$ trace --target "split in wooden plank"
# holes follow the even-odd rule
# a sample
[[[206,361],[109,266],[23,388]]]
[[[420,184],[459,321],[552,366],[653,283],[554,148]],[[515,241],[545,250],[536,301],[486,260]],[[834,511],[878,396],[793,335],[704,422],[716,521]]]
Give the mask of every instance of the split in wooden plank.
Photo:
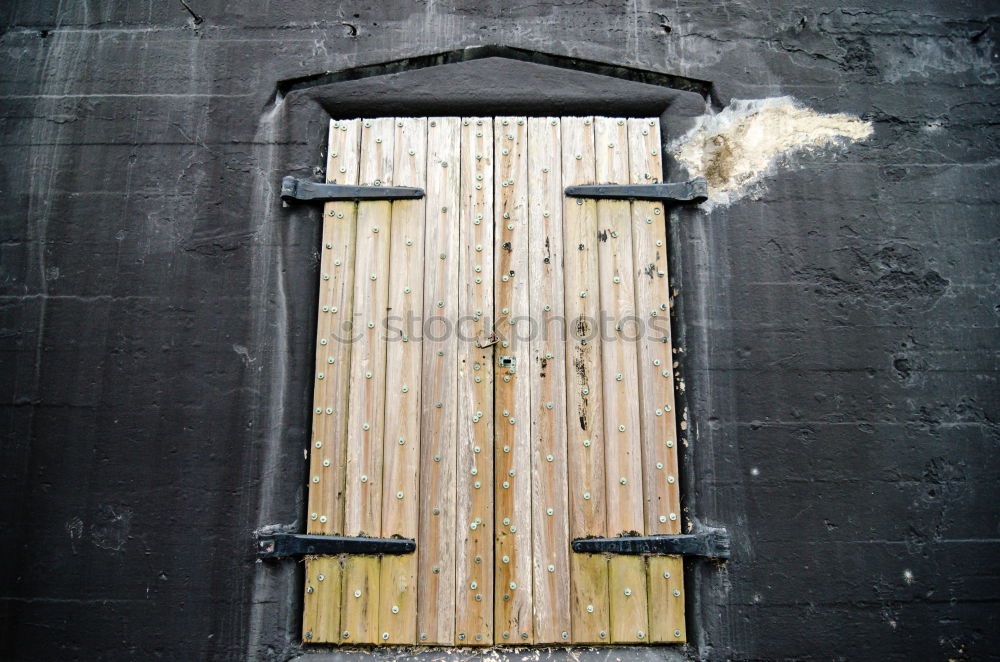
[[[569,642],[572,628],[569,605],[569,508],[567,499],[565,361],[564,341],[565,337],[564,296],[562,272],[563,253],[562,232],[562,190],[559,119],[549,117],[527,118],[528,138],[528,240],[529,318],[533,322],[528,346],[531,410],[532,549],[533,561],[534,644]]]
[[[386,340],[382,326],[388,305],[389,250],[391,237],[391,203],[387,201],[365,201],[359,203],[357,216],[353,338],[347,434],[348,444],[345,496],[345,534],[355,536],[381,536],[382,472],[385,412]],[[380,564],[377,556],[350,556],[345,563],[341,620],[342,640],[354,643],[379,643],[378,623]],[[364,120],[362,128],[359,184],[372,186],[377,181],[390,186],[393,180],[394,124],[392,117]]]
[[[379,617],[380,644],[417,644],[417,556],[420,550],[418,530],[421,398],[420,389],[422,357],[420,343],[409,341],[413,321],[421,317],[423,309],[423,261],[425,200],[399,200],[392,204],[390,241],[388,315],[382,328],[387,340],[386,400],[384,445],[382,531],[383,538],[396,536],[418,539],[418,549],[414,554],[383,557],[381,561],[381,581]],[[395,123],[393,174],[396,185],[425,187],[427,148],[427,121],[423,118],[399,118]]]
[[[421,501],[419,518],[420,552],[418,562],[419,579],[417,624],[419,644],[453,645],[455,640],[456,560],[457,360],[458,346],[457,337],[450,326],[459,314],[459,275],[460,139],[461,119],[456,117],[437,117],[428,119],[428,146],[424,264],[424,297],[421,393]]]
[[[640,422],[634,315],[634,279],[633,275],[630,202],[615,200],[599,200],[597,204],[598,226],[599,284],[602,312],[610,322],[602,351],[605,416],[605,458],[608,536],[644,533]],[[641,557],[612,556],[609,562],[609,583],[611,626],[610,636],[613,643],[642,643],[647,629],[645,571]],[[596,176],[601,183],[623,184],[628,182],[628,135],[625,119],[598,117],[594,119]],[[642,609],[637,606],[641,595]]]
[[[604,461],[604,435],[601,358],[601,334],[597,324],[600,317],[600,301],[598,285],[597,208],[595,200],[563,198],[564,296],[567,337],[564,350],[566,383],[567,448],[570,537],[605,536],[607,532]],[[572,640],[578,643],[607,643],[609,627],[607,562],[603,555],[572,554],[570,573]],[[593,117],[563,117],[560,122],[563,187],[596,183]]]
[[[526,118],[496,117],[494,121],[496,231],[495,236],[495,304],[498,333],[501,337],[495,381],[495,517],[496,553],[495,627],[499,643],[533,644],[531,512],[530,364],[528,338],[528,258],[529,250],[527,197],[528,190]]]
[[[317,534],[338,534],[343,532],[344,516],[343,494],[345,483],[347,413],[351,357],[351,345],[344,337],[351,332],[342,322],[351,319],[353,303],[356,205],[351,202],[329,202],[324,207],[321,254],[321,273],[318,304],[313,423],[310,447],[309,514],[306,532]],[[335,643],[340,640],[340,592],[342,565],[318,559],[306,559],[306,577],[324,576],[308,588],[304,604],[303,633],[305,641]],[[329,183],[354,184],[358,182],[361,127],[360,120],[331,121],[329,129],[327,172]]]
[[[461,179],[459,281],[457,377],[458,432],[457,454],[456,631],[455,645],[485,646],[494,644],[493,621],[494,539],[493,516],[493,404],[494,346],[489,341],[493,330],[493,237],[493,118],[463,118],[461,132]]]

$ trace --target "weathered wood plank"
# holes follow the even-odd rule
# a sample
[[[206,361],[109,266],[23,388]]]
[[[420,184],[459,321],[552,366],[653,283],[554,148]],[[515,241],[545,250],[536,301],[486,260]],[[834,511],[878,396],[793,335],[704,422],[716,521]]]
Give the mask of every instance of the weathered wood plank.
[[[606,445],[605,451],[608,509],[608,536],[629,532],[643,532],[642,478],[636,343],[634,339],[635,325],[628,322],[635,313],[630,210],[628,201],[597,200],[598,226],[599,284],[602,311],[608,316],[605,340],[602,347]],[[600,183],[628,183],[627,133],[624,121],[599,116],[595,119],[596,175]]]
[[[570,559],[571,599],[570,605],[573,629],[571,635],[573,643],[582,644],[605,644],[609,643],[610,615],[608,576],[608,561],[603,554],[573,554]]]
[[[680,533],[679,500],[677,477],[677,450],[673,443],[676,434],[669,304],[670,299],[666,239],[666,214],[662,204],[649,201],[634,201],[632,205],[633,246],[636,313],[646,328],[638,343],[638,367],[643,453],[644,490],[646,531],[650,534]],[[630,159],[630,183],[658,182],[662,172],[659,125],[656,120],[631,119],[629,123]]]
[[[495,516],[496,554],[495,627],[501,643],[531,644],[534,640],[532,615],[531,480],[530,391],[528,329],[528,188],[526,119],[517,117],[496,117],[494,122],[495,194],[497,219],[495,237],[495,304],[498,332],[502,338],[497,355],[512,357],[514,366],[497,367],[495,381]]]
[[[381,535],[383,446],[385,411],[386,343],[382,327],[388,305],[389,253],[391,234],[391,203],[387,201],[366,201],[358,204],[356,237],[352,350],[347,435],[348,444],[345,491],[345,535]],[[342,640],[354,643],[375,643],[379,642],[378,619],[380,567],[378,556],[352,556],[347,558],[344,570],[342,616]],[[377,181],[390,186],[393,180],[394,128],[392,117],[363,120],[361,139],[360,185],[372,185]]]
[[[568,486],[570,517],[570,538],[607,535],[605,492],[603,403],[602,398],[601,335],[596,325],[600,315],[600,300],[598,287],[597,206],[594,200],[563,198],[564,302],[568,329],[565,350]],[[602,555],[572,554],[570,573],[572,640],[578,643],[607,643],[609,630],[607,562]],[[561,149],[563,186],[597,183],[594,161],[593,118],[563,117],[561,121]]]
[[[455,639],[456,572],[455,566],[457,405],[457,337],[452,326],[459,313],[459,239],[460,119],[455,117],[428,119],[428,147],[424,265],[424,298],[421,395],[421,467],[422,481],[419,530],[421,543],[418,565],[420,586],[418,592],[418,638],[420,643],[452,645]]]
[[[667,257],[666,211],[662,204],[649,201],[634,201],[632,205],[632,218],[636,313],[646,328],[638,343],[638,368],[643,460],[643,481],[646,533],[651,534],[681,533],[677,451],[670,322],[670,290]],[[683,598],[673,595],[674,590],[683,591],[682,561],[680,557],[649,559],[649,635],[652,642],[682,642],[685,636]],[[662,174],[659,122],[648,118],[628,120],[630,183],[658,183]],[[670,576],[667,582],[663,577],[663,572]]]
[[[350,320],[353,302],[356,204],[350,202],[331,202],[324,205],[318,310],[314,394],[313,431],[311,440],[308,533],[337,534],[342,532],[344,519],[343,497],[347,445],[346,434],[351,345],[340,341],[344,334],[342,320]],[[306,578],[322,575],[323,581],[307,585],[303,619],[303,632],[305,641],[337,643],[340,638],[340,601],[341,565],[325,559],[306,559]],[[330,122],[327,164],[327,182],[356,185],[358,179],[361,120]]]
[[[459,320],[465,321],[455,329],[459,335],[458,365],[457,523],[456,570],[457,574],[456,645],[490,645],[494,642],[493,623],[494,536],[493,517],[493,463],[494,425],[493,404],[494,346],[485,343],[493,331],[493,275],[494,271],[493,138],[492,118],[472,118],[462,119],[459,281]]]
[[[569,609],[569,525],[566,458],[565,333],[563,276],[561,144],[558,118],[528,118],[529,261],[528,270],[532,332],[529,341],[529,370],[531,407],[532,519],[534,633],[535,644],[568,642],[572,628]]]
[[[608,564],[609,574],[610,614],[612,643],[648,643],[648,613],[645,558],[638,556],[612,556]]]
[[[378,557],[370,556],[346,556],[343,563],[342,579],[341,636],[342,643],[375,643],[379,642],[378,631],[378,608],[380,597],[380,566]]]
[[[630,202],[600,199],[597,203],[598,226],[599,284],[602,311],[608,320],[602,351],[606,443],[605,453],[608,535],[644,532],[640,424],[637,379],[637,353],[633,318],[635,311]],[[613,556],[609,562],[609,590],[611,598],[611,638],[614,643],[642,642],[646,632],[645,573],[641,558]],[[595,146],[596,176],[599,183],[628,183],[628,128],[624,119],[596,117],[595,122]],[[641,598],[642,610],[637,607]]]
[[[387,337],[385,435],[384,441],[382,536],[399,536],[418,539],[418,550],[415,554],[382,557],[379,620],[380,644],[417,644],[416,622],[417,604],[417,557],[419,553],[418,518],[420,475],[420,386],[422,357],[419,343],[403,339],[413,334],[412,321],[423,313],[423,260],[425,200],[401,200],[392,203],[388,313],[383,330]],[[425,118],[398,118],[395,123],[393,171],[395,185],[424,187],[426,181],[427,141],[427,122]]]
[[[647,578],[648,592],[649,626],[648,640],[652,643],[684,643],[686,639],[685,614],[683,587],[683,559],[678,556],[649,557]]]
[[[315,557],[305,559],[305,587],[303,629],[303,640],[307,643],[336,643],[340,641],[340,635],[343,568],[342,560],[338,557]]]

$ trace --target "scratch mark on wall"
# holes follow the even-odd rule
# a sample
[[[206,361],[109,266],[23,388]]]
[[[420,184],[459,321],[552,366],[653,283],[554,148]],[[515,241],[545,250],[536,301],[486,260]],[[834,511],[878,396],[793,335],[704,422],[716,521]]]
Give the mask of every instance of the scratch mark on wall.
[[[873,130],[872,123],[847,114],[824,114],[803,106],[790,96],[764,99],[735,100],[719,114],[703,115],[689,132],[671,144],[668,148],[678,162],[688,169],[690,176],[707,178],[709,187],[709,199],[704,206],[709,210],[717,205],[727,205],[745,197],[757,198],[766,190],[762,181],[778,172],[779,167],[787,167],[789,158],[797,154],[824,149],[837,149],[870,136]]]
[[[247,347],[243,345],[237,344],[233,344],[232,347],[233,351],[239,355],[243,362],[245,366],[248,366],[256,360],[255,358],[251,356]]]
[[[77,551],[76,542],[82,538],[84,525],[83,520],[79,517],[72,517],[64,526],[66,531],[69,535],[71,542],[71,548],[75,556]]]
[[[129,537],[133,512],[129,507],[108,504],[101,506],[96,516],[95,522],[90,525],[90,539],[95,546],[109,551],[123,552]]]

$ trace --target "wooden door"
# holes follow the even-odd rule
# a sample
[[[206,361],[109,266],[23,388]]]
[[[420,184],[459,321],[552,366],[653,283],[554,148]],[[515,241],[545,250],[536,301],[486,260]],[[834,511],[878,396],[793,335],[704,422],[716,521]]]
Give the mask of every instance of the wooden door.
[[[588,117],[363,118],[331,122],[327,177],[330,183],[419,186],[427,191],[423,200],[330,202],[324,207],[307,531],[318,534],[415,538],[418,551],[406,556],[307,557],[304,629],[306,642],[394,645],[642,644],[685,641],[681,558],[575,554],[569,543],[579,537],[680,533],[665,214],[659,202],[568,199],[562,192],[567,185],[602,183],[656,183],[662,173],[659,124],[655,119]]]

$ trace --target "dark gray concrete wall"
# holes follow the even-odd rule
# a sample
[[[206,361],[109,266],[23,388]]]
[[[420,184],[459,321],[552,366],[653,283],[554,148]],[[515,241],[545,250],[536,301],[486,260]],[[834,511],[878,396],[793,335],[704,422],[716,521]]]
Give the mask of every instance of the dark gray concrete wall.
[[[7,203],[0,207],[0,478],[0,657],[12,660],[287,659],[297,653],[298,581],[294,564],[256,565],[247,541],[259,526],[300,526],[308,419],[318,236],[314,210],[282,210],[274,196],[281,174],[309,175],[322,161],[325,108],[335,90],[273,95],[278,80],[481,44],[498,44],[645,68],[712,82],[715,102],[789,95],[822,112],[847,112],[874,121],[874,136],[837,153],[816,152],[791,159],[757,200],[673,216],[671,233],[688,426],[684,465],[688,518],[731,530],[735,556],[726,566],[692,563],[688,573],[689,657],[712,659],[983,659],[995,657],[1000,638],[1000,408],[998,404],[998,36],[1000,11],[990,2],[727,3],[275,2],[186,1],[163,1],[45,2],[22,0],[1,5],[0,186]]]

